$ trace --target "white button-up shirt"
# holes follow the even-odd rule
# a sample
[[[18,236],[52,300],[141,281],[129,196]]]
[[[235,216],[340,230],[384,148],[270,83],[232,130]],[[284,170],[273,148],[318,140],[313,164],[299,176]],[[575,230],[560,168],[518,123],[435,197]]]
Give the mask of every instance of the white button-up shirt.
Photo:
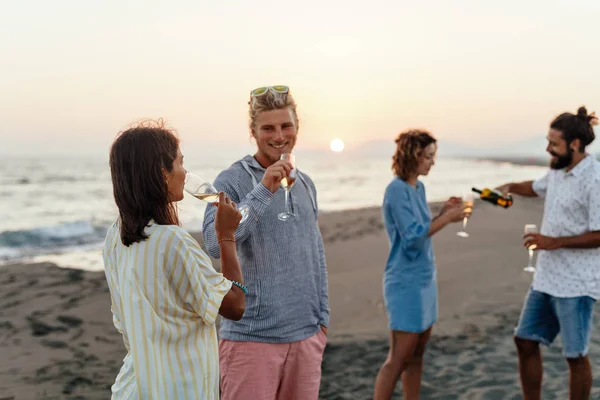
[[[563,170],[549,170],[545,176],[533,182],[533,189],[538,196],[545,198],[544,214],[540,234],[551,237],[567,237],[580,235],[586,232],[600,230],[600,163],[588,155],[569,171]],[[600,298],[600,248],[580,249],[561,248],[554,250],[539,250],[533,284],[533,289],[557,297],[568,297],[589,296],[595,299]]]

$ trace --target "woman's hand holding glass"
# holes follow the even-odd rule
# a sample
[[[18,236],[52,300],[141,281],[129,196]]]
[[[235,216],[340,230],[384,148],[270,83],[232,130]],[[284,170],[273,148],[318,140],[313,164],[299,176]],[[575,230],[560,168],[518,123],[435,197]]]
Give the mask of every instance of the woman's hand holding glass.
[[[462,201],[459,200],[456,204],[452,203],[444,206],[444,207],[440,213],[440,216],[447,218],[449,222],[453,223],[463,221],[464,218],[467,218],[467,214],[464,210],[462,206]]]
[[[197,175],[194,174],[188,171],[185,177],[184,190],[193,196],[199,199],[212,204],[215,205],[220,202],[220,194],[210,182],[205,181]],[[241,222],[245,221],[249,214],[249,208],[246,204],[239,208],[242,217]]]
[[[219,199],[217,206],[218,207],[215,218],[215,229],[218,240],[222,239],[235,240],[235,232],[242,218],[242,214],[237,208],[235,203],[222,192],[218,193]]]
[[[457,207],[462,205],[462,199],[458,197],[453,196],[448,199],[444,204],[441,210],[440,211],[439,215],[443,215],[448,209]]]

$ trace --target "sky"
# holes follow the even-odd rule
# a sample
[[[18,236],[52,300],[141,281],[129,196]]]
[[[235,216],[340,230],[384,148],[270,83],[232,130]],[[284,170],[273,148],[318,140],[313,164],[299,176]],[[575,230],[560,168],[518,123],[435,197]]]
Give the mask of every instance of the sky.
[[[472,0],[403,1],[290,1],[234,0],[210,1],[68,0],[24,0],[0,2],[0,154],[106,153],[116,134],[140,118],[163,118],[178,132],[183,144],[217,152],[252,146],[249,140],[247,106],[250,90],[263,85],[288,84],[297,103],[300,121],[299,147],[324,149],[333,138],[341,138],[350,149],[368,140],[385,140],[410,127],[429,128],[439,139],[478,146],[506,144],[546,133],[551,118],[564,111],[574,112],[581,104],[600,112],[600,3],[596,0],[567,1],[507,0],[500,2]]]

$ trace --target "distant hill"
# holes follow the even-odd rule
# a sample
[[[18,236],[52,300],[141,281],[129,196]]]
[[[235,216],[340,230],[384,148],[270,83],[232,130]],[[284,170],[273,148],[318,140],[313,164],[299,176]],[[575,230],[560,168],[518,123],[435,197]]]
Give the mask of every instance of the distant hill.
[[[496,159],[520,159],[529,162],[534,160],[545,165],[549,157],[546,151],[547,141],[544,135],[527,138],[523,140],[499,146],[472,146],[457,142],[444,140],[439,142],[438,156],[443,157],[489,158]],[[370,156],[391,156],[394,150],[394,145],[393,141],[387,140],[374,140],[363,143],[361,146],[348,151],[361,155]],[[600,138],[587,148],[589,153],[596,154],[600,154]]]
[[[353,149],[348,150],[348,152],[364,156],[370,156],[377,157],[381,156],[386,157],[391,157],[395,150],[395,143],[391,140],[371,140],[373,141],[368,141]],[[438,151],[438,155],[444,157],[471,156],[477,154],[481,151],[475,148],[459,143],[447,141],[440,142]]]

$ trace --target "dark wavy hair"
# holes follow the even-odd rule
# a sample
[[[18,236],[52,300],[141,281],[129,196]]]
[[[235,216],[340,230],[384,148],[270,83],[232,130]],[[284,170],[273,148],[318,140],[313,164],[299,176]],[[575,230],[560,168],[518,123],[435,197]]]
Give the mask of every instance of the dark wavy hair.
[[[584,152],[586,147],[594,141],[595,137],[593,126],[597,124],[598,120],[594,113],[588,115],[587,111],[585,107],[580,107],[577,112],[577,114],[568,113],[563,113],[558,116],[551,122],[550,127],[551,128],[562,132],[563,139],[567,142],[568,146],[573,140],[580,139],[580,144],[579,151]]]
[[[110,149],[110,166],[114,198],[119,211],[121,240],[125,246],[148,239],[144,231],[151,219],[162,225],[179,225],[176,205],[168,200],[168,187],[164,177],[163,170],[171,171],[179,148],[179,140],[173,132],[165,127],[163,121],[144,121],[118,134]]]
[[[392,168],[394,174],[403,180],[408,180],[417,170],[420,159],[423,155],[424,149],[431,144],[436,143],[436,140],[428,131],[416,129],[409,129],[399,134],[395,141],[397,148],[393,157]]]

